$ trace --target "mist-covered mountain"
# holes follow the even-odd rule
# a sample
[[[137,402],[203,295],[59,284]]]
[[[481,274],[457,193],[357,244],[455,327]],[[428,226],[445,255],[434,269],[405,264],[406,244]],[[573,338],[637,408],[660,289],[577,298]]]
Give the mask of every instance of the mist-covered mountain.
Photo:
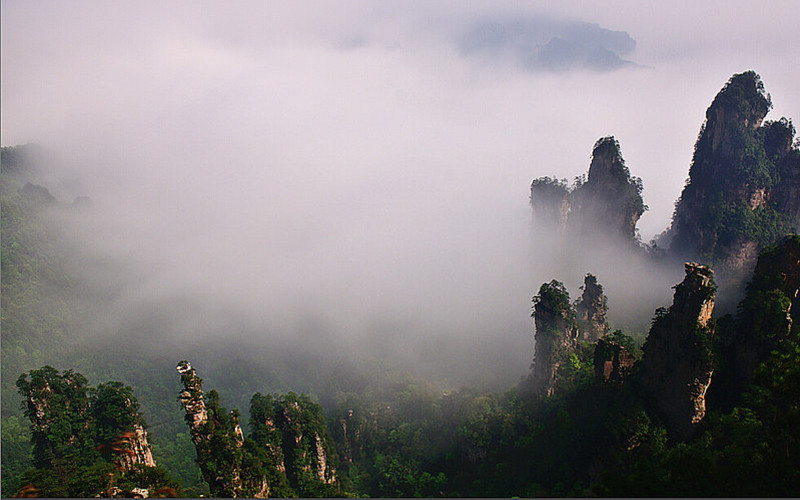
[[[504,392],[451,380],[427,378],[384,360],[351,353],[323,334],[324,324],[308,326],[308,348],[276,338],[257,347],[236,339],[250,328],[234,314],[219,322],[231,330],[223,340],[167,335],[173,310],[185,317],[191,301],[167,300],[157,314],[142,314],[133,322],[141,331],[87,335],[84,330],[94,319],[143,293],[134,268],[119,270],[119,261],[90,259],[65,242],[65,232],[97,209],[89,199],[60,200],[37,170],[48,168],[48,154],[28,145],[2,149],[2,289],[3,491],[44,496],[146,495],[281,496],[787,496],[800,489],[800,378],[800,240],[795,234],[800,223],[800,151],[790,119],[762,122],[771,102],[757,74],[734,74],[709,107],[671,227],[661,240],[642,244],[635,227],[646,208],[641,181],[625,163],[619,141],[609,135],[594,143],[588,175],[569,185],[564,179],[538,178],[530,187],[535,240],[554,275],[532,299],[532,368]],[[461,352],[458,338],[446,337],[430,343],[433,361]],[[720,282],[736,308],[726,316],[715,312]],[[655,312],[641,303],[670,294]],[[566,287],[583,283],[580,296],[573,301]],[[235,408],[250,408],[247,421]],[[400,327],[390,331],[402,340]]]
[[[487,20],[475,23],[462,33],[458,41],[458,49],[467,56],[488,56],[498,59],[509,57],[515,64],[528,71],[538,71],[557,72],[578,69],[597,71],[611,71],[626,67],[635,66],[633,62],[624,58],[630,55],[636,47],[636,42],[627,32],[610,30],[591,23],[579,22],[563,22],[542,18],[533,19]]]
[[[546,177],[535,179],[531,185],[531,203],[536,223],[549,225],[559,233],[565,233],[570,238],[600,238],[605,245],[610,241],[636,245],[636,224],[647,208],[642,197],[642,180],[632,176],[622,157],[619,142],[613,137],[599,138],[593,148],[591,162],[586,178],[577,178],[573,186],[567,187],[566,182]]]
[[[612,137],[600,138],[593,148],[588,180],[579,176],[571,187],[567,181],[549,177],[536,178],[531,184],[531,205],[536,223],[557,235],[568,235],[568,241],[603,242],[602,246],[617,244],[638,246],[657,260],[663,260],[668,267],[687,260],[702,262],[715,268],[723,302],[728,310],[742,297],[743,286],[752,270],[759,252],[785,235],[800,231],[800,144],[795,137],[796,130],[790,119],[783,117],[778,120],[763,122],[772,105],[771,98],[759,76],[752,70],[732,76],[715,98],[708,109],[696,143],[686,185],[676,203],[671,226],[647,246],[638,240],[637,222],[647,208],[641,195],[643,188],[641,179],[631,176],[622,156],[619,142]]]
[[[672,256],[681,259],[701,259],[732,279],[740,279],[751,271],[759,251],[786,233],[800,231],[800,148],[795,139],[795,128],[790,120],[784,117],[778,120],[763,122],[773,104],[759,76],[753,70],[733,76],[715,98],[708,110],[695,147],[688,181],[676,205],[672,225],[666,236]]]

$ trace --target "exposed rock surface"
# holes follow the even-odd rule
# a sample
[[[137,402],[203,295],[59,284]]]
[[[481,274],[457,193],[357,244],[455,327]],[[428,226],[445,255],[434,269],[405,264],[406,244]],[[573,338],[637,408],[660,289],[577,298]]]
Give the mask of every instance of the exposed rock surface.
[[[291,465],[286,471],[291,484],[297,484],[302,473],[312,473],[322,484],[333,484],[336,480],[335,470],[328,462],[328,453],[320,435],[325,430],[321,428],[308,428],[302,417],[309,409],[302,398],[296,398],[290,393],[285,405],[279,400],[276,413],[279,419],[279,426],[283,435],[284,453],[287,463]]]
[[[20,190],[20,194],[26,197],[33,202],[42,205],[52,204],[57,201],[45,187],[27,182]]]
[[[147,424],[139,411],[139,406],[131,388],[119,382],[110,382],[91,388],[81,374],[68,370],[61,373],[48,365],[20,376],[16,383],[26,405],[26,414],[31,422],[34,464],[43,474],[52,473],[54,477],[69,479],[71,475],[85,473],[86,468],[94,468],[104,461],[115,464],[108,483],[113,486],[114,480],[132,471],[143,472],[136,480],[143,481],[130,491],[110,486],[99,494],[103,496],[131,496],[135,490],[147,491],[164,484],[158,473],[150,474],[145,471],[156,467],[146,431]],[[44,491],[59,484],[57,478],[52,485],[47,482],[28,485],[30,489],[45,486]],[[82,484],[74,483],[59,491],[85,491]]]
[[[550,228],[557,228],[560,233],[606,239],[632,244],[636,243],[636,224],[646,209],[641,196],[642,186],[640,178],[632,177],[622,157],[618,141],[613,137],[603,137],[595,143],[586,182],[578,182],[571,192],[564,181],[544,177],[532,181],[530,200],[535,220]]]
[[[375,436],[378,432],[378,416],[372,411],[368,411],[360,409],[354,410],[350,408],[343,410],[339,422],[339,426],[336,435],[340,457],[344,462],[351,463],[364,457],[364,452],[365,444],[373,441]],[[450,408],[446,405],[451,402],[451,398],[446,396],[442,398],[445,403],[445,408]]]
[[[603,292],[603,288],[593,274],[587,274],[584,279],[581,298],[572,304],[566,289],[561,282],[554,280],[541,286],[537,295],[533,297],[533,307],[535,351],[530,375],[526,383],[529,389],[537,395],[548,397],[553,395],[566,385],[580,369],[581,364],[587,362],[591,363],[591,352],[586,349],[606,335],[610,329],[606,316],[608,311],[607,298]],[[627,370],[628,356],[625,351],[617,361],[624,366],[618,367],[619,377],[624,376],[620,370]],[[613,352],[609,360],[613,361]]]
[[[245,492],[242,477],[242,449],[243,441],[237,415],[233,411],[229,414],[217,404],[218,398],[213,390],[208,403],[202,389],[202,380],[188,361],[181,361],[176,368],[180,374],[184,389],[179,395],[186,414],[185,418],[190,430],[190,435],[197,451],[197,460],[204,478],[208,484],[214,496],[236,497],[247,496],[249,492]]]
[[[792,301],[791,318],[796,321],[800,320],[800,303],[798,303],[798,296],[800,288],[800,235],[791,235],[784,238],[777,244],[760,255],[755,269],[753,279],[748,289],[752,293],[775,289],[779,290]]]
[[[655,406],[663,416],[671,438],[678,441],[686,440],[692,434],[694,426],[705,417],[705,394],[710,384],[713,371],[711,346],[713,330],[710,320],[714,305],[715,285],[711,268],[688,262],[685,266],[686,277],[676,288],[672,306],[668,309],[659,309],[643,349],[643,360],[642,382],[650,394]]]
[[[541,286],[538,295],[533,298],[533,315],[535,326],[535,351],[531,374],[531,381],[534,392],[539,395],[550,396],[557,390],[557,372],[566,355],[575,347],[579,333],[577,319],[569,298],[569,294],[560,282],[554,280]]]
[[[251,400],[250,417],[251,434],[246,440],[239,424],[238,411],[228,412],[219,405],[219,397],[214,390],[204,396],[201,380],[188,362],[182,360],[177,367],[184,385],[181,397],[192,438],[197,451],[198,463],[214,496],[265,498],[269,496],[329,496],[334,491],[323,487],[336,484],[336,474],[321,408],[305,396],[292,393],[277,398],[255,394]]]
[[[178,364],[176,368],[181,375],[181,380],[184,386],[184,391],[181,392],[180,397],[181,403],[186,413],[186,420],[190,427],[190,432],[193,442],[196,444],[206,438],[201,430],[208,418],[202,391],[202,380],[197,376],[196,372],[189,363],[184,361]]]
[[[571,197],[571,212],[568,224],[570,232],[577,234],[586,234],[599,233],[614,240],[634,243],[636,239],[636,224],[646,209],[641,196],[642,186],[640,178],[632,178],[622,157],[618,141],[613,137],[605,137],[597,141],[594,146],[587,181],[575,189]]]
[[[552,231],[563,233],[565,229],[570,210],[570,191],[565,180],[560,180],[548,177],[543,177],[534,180],[531,185],[530,201],[536,223]]]
[[[599,284],[596,277],[590,273],[585,276],[581,297],[576,303],[575,308],[580,329],[582,339],[590,342],[594,342],[607,334],[610,329],[606,318],[608,311],[607,298],[604,294],[602,285]]]
[[[730,361],[720,369],[719,375],[724,387],[728,388],[727,394],[717,391],[714,395],[723,406],[730,407],[736,403],[736,398],[749,384],[758,365],[767,359],[773,351],[780,351],[780,345],[791,337],[791,330],[800,326],[800,235],[787,236],[775,246],[765,249],[759,257],[745,297],[738,306],[738,314],[721,341],[721,349],[725,359]]]
[[[777,163],[778,171],[780,178],[780,183],[773,187],[769,201],[773,202],[779,212],[785,216],[789,222],[790,228],[795,232],[800,232],[800,149],[795,141],[795,145],[784,153],[778,152],[780,159]],[[795,131],[790,122],[785,128],[793,132]]]
[[[27,414],[32,424],[34,463],[36,467],[50,468],[72,447],[81,446],[91,438],[88,434],[90,415],[90,403],[87,393],[87,381],[83,376],[70,370],[60,373],[50,366],[22,375],[16,383],[23,398]]]
[[[348,410],[346,414],[339,419],[339,430],[343,447],[340,447],[341,456],[345,462],[352,463],[355,456],[359,455],[360,449],[357,444],[360,440],[362,429],[362,423],[355,421],[353,410]]]
[[[669,235],[670,253],[679,259],[700,259],[714,267],[723,292],[728,284],[738,286],[749,276],[760,250],[788,233],[797,231],[800,226],[800,152],[793,142],[795,130],[790,120],[784,119],[763,123],[764,118],[773,104],[758,75],[749,71],[733,76],[717,95],[706,113],[706,120],[698,137],[687,183],[677,203]]]
[[[120,455],[120,466],[123,470],[128,471],[132,470],[139,466],[154,467],[156,466],[148,440],[147,432],[141,424],[137,423],[134,427],[134,430],[130,432],[125,436],[130,453],[125,453]]]
[[[593,363],[596,379],[603,382],[622,382],[629,374],[635,361],[635,357],[622,345],[608,338],[602,338],[597,341],[595,350]]]

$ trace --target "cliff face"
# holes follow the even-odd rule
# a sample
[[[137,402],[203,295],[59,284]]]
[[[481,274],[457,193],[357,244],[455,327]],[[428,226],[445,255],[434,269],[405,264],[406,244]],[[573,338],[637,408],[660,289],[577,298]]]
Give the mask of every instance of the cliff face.
[[[156,467],[148,440],[146,426],[132,389],[119,382],[110,382],[91,388],[83,376],[70,370],[60,373],[49,365],[20,376],[17,385],[26,405],[26,414],[31,422],[34,464],[39,483],[28,485],[43,494],[58,494],[54,496],[80,496],[91,495],[124,497],[166,486],[171,481],[145,471]],[[113,485],[119,480],[125,480],[126,490]],[[108,468],[99,481],[95,474],[104,467]],[[82,481],[71,480],[72,476],[81,477]]]
[[[597,342],[594,354],[593,364],[595,373],[595,377],[598,381],[607,382],[622,382],[628,377],[635,361],[633,354],[625,347],[619,343],[608,338],[601,338]]]
[[[182,361],[176,366],[185,389],[179,395],[186,414],[185,418],[190,430],[190,435],[197,452],[197,461],[213,496],[237,497],[246,496],[242,476],[243,440],[237,414],[233,412],[228,412],[220,406],[218,395],[213,391],[206,397],[202,389],[202,380],[188,362]]]
[[[156,466],[150,447],[145,422],[138,410],[138,403],[133,396],[131,389],[118,382],[111,382],[97,386],[94,392],[90,411],[93,423],[96,441],[113,453],[118,469],[124,472],[132,471],[139,468]]]
[[[607,334],[610,329],[606,317],[608,312],[607,299],[603,292],[603,287],[598,282],[595,276],[588,273],[585,277],[581,297],[575,306],[577,317],[579,324],[582,339],[591,342],[595,342],[599,339]]]
[[[533,299],[533,307],[535,352],[528,383],[533,392],[541,396],[549,397],[570,384],[570,380],[575,378],[584,363],[592,364],[591,344],[604,337],[610,330],[606,317],[608,311],[607,300],[602,288],[593,274],[586,274],[581,297],[574,304],[570,303],[569,295],[564,285],[556,280],[543,284]],[[621,377],[621,370],[627,370],[628,356],[623,352],[617,362],[619,372]]]
[[[604,137],[595,142],[586,182],[578,183],[571,192],[565,182],[545,177],[534,180],[531,186],[531,204],[535,220],[544,226],[576,236],[598,237],[632,244],[636,242],[636,224],[646,209],[641,196],[642,187],[641,180],[631,176],[622,157],[618,141],[613,137]]]
[[[547,177],[543,177],[534,180],[531,185],[531,191],[530,202],[535,220],[537,224],[557,233],[561,233],[565,230],[570,210],[570,191],[565,181]]]
[[[800,232],[800,152],[795,143],[795,147],[776,149],[776,155],[780,158],[776,165],[779,173],[780,183],[772,188],[771,193],[776,210],[787,218],[790,228],[795,232]],[[795,127],[783,117],[779,122],[781,127],[793,135]]]
[[[758,75],[749,71],[733,76],[717,95],[706,113],[706,120],[698,137],[687,183],[677,204],[670,231],[671,245],[670,252],[679,259],[701,259],[715,267],[723,283],[730,281],[741,282],[751,271],[760,250],[789,232],[797,231],[800,224],[800,154],[793,142],[795,129],[788,119],[762,123],[772,104]]]
[[[736,317],[726,330],[721,342],[721,351],[727,363],[721,369],[719,377],[727,391],[716,391],[714,395],[725,407],[732,407],[751,381],[758,366],[774,352],[781,352],[785,349],[784,345],[800,327],[800,236],[787,236],[778,244],[763,251],[759,257],[745,297],[740,303]]]
[[[749,294],[761,293],[771,290],[779,291],[792,301],[790,320],[800,321],[800,304],[798,304],[798,297],[800,286],[800,236],[792,235],[784,238],[773,247],[762,252],[757,262],[752,280],[748,288]]]
[[[667,310],[659,309],[643,349],[642,383],[650,394],[655,406],[664,417],[671,438],[679,441],[687,439],[691,434],[695,425],[705,417],[705,394],[710,384],[713,371],[711,346],[714,329],[710,322],[714,304],[715,285],[711,268],[688,262],[685,266],[686,277],[676,288],[672,306]]]
[[[336,481],[335,470],[329,462],[328,446],[324,443],[320,434],[325,432],[321,426],[321,414],[316,425],[303,416],[310,409],[308,404],[301,405],[305,400],[291,393],[279,401],[276,413],[279,420],[279,427],[283,433],[284,455],[290,467],[286,470],[291,484],[297,484],[302,481],[301,477],[311,477],[323,484],[332,484]]]
[[[541,286],[538,295],[533,298],[534,307],[533,315],[535,326],[535,351],[531,374],[531,381],[535,393],[546,396],[551,396],[557,390],[557,372],[565,357],[575,347],[579,333],[577,320],[569,299],[569,294],[560,282],[554,280]]]
[[[207,438],[203,427],[208,419],[202,388],[202,381],[188,362],[183,361],[177,365],[176,369],[181,375],[181,380],[184,386],[184,390],[180,394],[180,401],[186,413],[186,421],[190,428],[190,435],[195,445]]]
[[[26,415],[30,418],[34,447],[34,463],[36,467],[51,468],[69,452],[70,448],[86,447],[91,438],[89,434],[90,414],[90,403],[87,392],[88,388],[86,378],[69,370],[61,374],[56,370],[48,366],[21,376],[17,382],[20,393],[23,397],[26,408]]]
[[[124,454],[121,456],[120,465],[123,470],[130,471],[140,466],[152,467],[156,466],[148,440],[147,432],[142,425],[137,423],[129,434],[128,439],[130,454]]]
[[[239,424],[238,411],[229,412],[219,405],[219,397],[214,390],[204,395],[201,380],[188,362],[182,361],[176,366],[185,387],[180,396],[186,413],[186,420],[197,451],[197,460],[214,496],[265,498],[269,496],[331,496],[336,479],[333,457],[321,408],[305,396],[292,393],[277,398],[255,394],[251,400],[250,417],[251,434],[246,440]]]
[[[596,232],[619,241],[635,242],[635,231],[637,222],[646,209],[641,196],[642,187],[640,179],[631,177],[622,157],[618,141],[613,137],[605,137],[597,141],[594,146],[587,181],[575,189],[571,198],[572,211],[568,224],[571,232],[578,234],[591,234]]]

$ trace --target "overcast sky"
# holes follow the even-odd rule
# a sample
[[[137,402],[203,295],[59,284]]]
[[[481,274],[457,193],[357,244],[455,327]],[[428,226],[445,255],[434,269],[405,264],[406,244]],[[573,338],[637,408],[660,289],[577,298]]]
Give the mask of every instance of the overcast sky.
[[[520,270],[521,259],[530,259],[528,190],[532,178],[547,175],[571,179],[587,171],[592,146],[599,137],[615,135],[631,173],[643,178],[645,203],[651,208],[638,223],[645,242],[666,228],[687,175],[693,146],[711,100],[733,73],[756,69],[774,100],[771,119],[800,117],[800,33],[800,2],[705,1],[529,2],[145,2],[2,1],[2,146],[36,141],[62,154],[65,162],[83,173],[82,181],[56,196],[89,195],[102,210],[84,238],[87,251],[141,263],[151,271],[126,298],[129,302],[195,294],[243,308],[256,324],[293,321],[291,311],[319,302],[327,320],[347,330],[369,329],[375,316],[424,317],[428,309],[447,329],[490,328],[501,317],[520,314],[510,327],[521,338],[530,338],[530,297],[540,285]]]

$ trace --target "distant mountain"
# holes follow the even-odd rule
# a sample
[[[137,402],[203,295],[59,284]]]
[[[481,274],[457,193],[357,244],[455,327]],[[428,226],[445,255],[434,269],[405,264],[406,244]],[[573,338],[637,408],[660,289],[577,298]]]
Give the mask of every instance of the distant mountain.
[[[483,20],[472,25],[458,38],[458,47],[461,53],[467,56],[487,56],[492,59],[509,60],[522,69],[533,72],[560,72],[572,70],[587,70],[601,72],[612,71],[627,67],[636,67],[635,63],[624,58],[634,51],[637,42],[626,32],[610,30],[591,23],[581,22],[566,22],[540,18],[506,20]]]

